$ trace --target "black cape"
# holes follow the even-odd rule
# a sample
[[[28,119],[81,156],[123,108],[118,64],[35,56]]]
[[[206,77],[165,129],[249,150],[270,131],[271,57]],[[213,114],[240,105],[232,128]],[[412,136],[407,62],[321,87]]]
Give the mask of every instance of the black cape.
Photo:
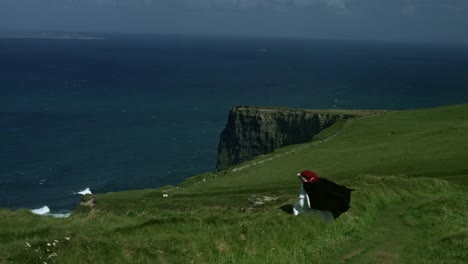
[[[309,198],[310,202],[311,208],[321,210],[330,211],[333,215],[335,219],[339,217],[342,213],[347,211],[350,207],[351,191],[354,190],[341,185],[339,185],[325,178],[318,178],[316,181],[303,183],[303,187]]]

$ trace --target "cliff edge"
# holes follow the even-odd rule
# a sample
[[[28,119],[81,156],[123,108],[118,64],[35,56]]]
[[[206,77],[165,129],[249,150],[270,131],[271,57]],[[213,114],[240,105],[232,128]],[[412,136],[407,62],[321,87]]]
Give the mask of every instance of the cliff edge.
[[[275,149],[289,145],[302,143],[311,141],[315,135],[339,120],[355,117],[357,115],[342,113],[335,111],[327,111],[321,112],[313,110],[250,107],[246,106],[232,107],[229,113],[227,124],[221,134],[218,149],[217,171],[223,170],[230,166],[249,160],[259,155],[270,153]]]

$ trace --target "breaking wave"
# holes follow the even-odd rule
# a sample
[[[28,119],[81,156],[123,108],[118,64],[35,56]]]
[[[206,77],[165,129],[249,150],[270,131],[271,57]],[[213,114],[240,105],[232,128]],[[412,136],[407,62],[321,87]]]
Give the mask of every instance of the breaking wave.
[[[93,193],[90,191],[90,188],[87,188],[83,190],[75,193],[76,194],[84,195],[91,194]]]
[[[30,211],[34,214],[44,216],[50,216],[56,218],[66,218],[70,216],[71,215],[71,211],[64,210],[57,213],[51,213],[51,211],[49,207],[45,205],[45,206],[42,207],[37,209],[33,209]]]
[[[43,207],[36,209],[31,210],[32,213],[38,215],[45,215],[49,213],[50,213],[50,208],[47,206],[43,206]]]

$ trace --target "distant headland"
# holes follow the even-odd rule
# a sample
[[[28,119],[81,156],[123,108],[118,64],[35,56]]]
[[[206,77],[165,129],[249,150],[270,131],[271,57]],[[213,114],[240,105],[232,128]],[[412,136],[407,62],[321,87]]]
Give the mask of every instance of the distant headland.
[[[20,38],[43,39],[60,39],[83,40],[101,40],[105,38],[100,37],[90,36],[81,34],[73,33],[46,32],[0,32],[0,38]]]

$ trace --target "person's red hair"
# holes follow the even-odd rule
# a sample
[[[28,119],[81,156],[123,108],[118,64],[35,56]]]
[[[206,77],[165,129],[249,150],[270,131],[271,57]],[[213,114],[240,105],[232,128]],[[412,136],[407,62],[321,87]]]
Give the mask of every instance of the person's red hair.
[[[318,174],[312,171],[308,170],[303,170],[305,171],[302,171],[299,175],[305,178],[307,182],[312,182],[316,181],[319,177]]]

